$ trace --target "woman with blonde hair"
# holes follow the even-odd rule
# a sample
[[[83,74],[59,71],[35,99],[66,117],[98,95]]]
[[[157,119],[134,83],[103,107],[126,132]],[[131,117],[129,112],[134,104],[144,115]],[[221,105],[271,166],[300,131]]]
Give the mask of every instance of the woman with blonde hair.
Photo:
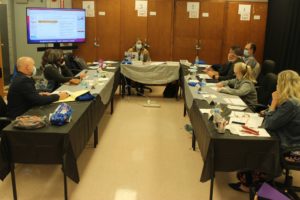
[[[266,128],[269,134],[280,138],[281,146],[283,151],[286,147],[290,147],[300,144],[300,82],[300,78],[297,72],[290,70],[285,70],[278,74],[277,86],[277,90],[272,93],[272,102],[270,108],[265,113],[265,118],[263,126]],[[235,190],[245,192],[249,192],[249,186],[254,184],[258,182],[264,182],[264,174],[260,172],[256,171],[245,171],[243,172],[239,172],[237,176],[240,182],[236,183],[230,183],[229,186]],[[285,155],[286,159],[290,159],[288,154]],[[294,159],[300,159],[298,158],[291,158]]]
[[[282,147],[288,147],[294,144],[300,144],[300,89],[300,78],[297,72],[290,70],[285,70],[278,74],[277,86],[277,90],[272,93],[272,102],[267,112],[265,117],[264,126],[270,134],[275,134],[280,138]]]
[[[255,84],[256,82],[254,76],[253,78],[251,67],[241,62],[234,64],[234,72],[237,78],[226,81],[223,81],[217,84],[218,90],[219,92],[239,96],[246,104],[251,105],[257,104],[257,95],[255,87],[254,83]]]

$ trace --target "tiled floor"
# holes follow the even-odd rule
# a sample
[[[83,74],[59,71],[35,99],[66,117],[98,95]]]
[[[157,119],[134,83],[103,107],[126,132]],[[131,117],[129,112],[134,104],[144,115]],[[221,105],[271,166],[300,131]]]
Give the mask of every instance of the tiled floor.
[[[162,87],[154,87],[151,99],[160,104],[161,108],[154,108],[142,107],[147,100],[143,97],[127,97],[123,99],[116,97],[114,114],[110,115],[108,110],[100,123],[99,136],[99,143],[96,149],[92,148],[92,139],[79,158],[78,162],[81,180],[78,185],[68,180],[69,199],[74,200],[203,200],[208,199],[210,182],[200,183],[199,179],[203,163],[199,151],[191,151],[191,136],[183,128],[185,124],[189,122],[188,117],[183,118],[183,100],[177,101],[173,99],[165,99],[161,98]],[[18,164],[16,170],[18,196],[20,200],[50,200],[63,199],[63,178],[60,166],[30,165],[24,165]],[[235,173],[216,173],[214,200],[248,200],[247,194],[236,192],[228,188],[227,183],[235,180]],[[4,182],[0,182],[0,200],[12,200],[11,181],[9,175]],[[299,182],[299,176],[295,183]]]

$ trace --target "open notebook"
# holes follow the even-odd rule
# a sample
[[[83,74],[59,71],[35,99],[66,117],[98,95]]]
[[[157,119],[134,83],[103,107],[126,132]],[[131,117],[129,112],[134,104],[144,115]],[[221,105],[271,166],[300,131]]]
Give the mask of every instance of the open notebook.
[[[65,90],[66,91],[55,91],[51,94],[57,94],[61,92],[67,92],[70,96],[68,98],[54,102],[56,103],[67,102],[76,101],[76,99],[77,97],[82,95],[90,91],[88,90],[81,90],[73,92]]]

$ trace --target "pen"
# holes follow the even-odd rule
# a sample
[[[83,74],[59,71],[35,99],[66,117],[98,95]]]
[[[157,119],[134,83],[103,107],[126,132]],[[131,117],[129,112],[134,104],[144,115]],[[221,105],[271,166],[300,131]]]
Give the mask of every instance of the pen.
[[[250,134],[254,135],[258,135],[260,134],[247,130],[241,130],[241,132]]]
[[[257,131],[248,127],[244,125],[241,127],[246,130],[254,133],[258,135],[259,135],[259,131]]]
[[[232,123],[241,125],[245,125],[246,124],[242,122],[232,121]]]

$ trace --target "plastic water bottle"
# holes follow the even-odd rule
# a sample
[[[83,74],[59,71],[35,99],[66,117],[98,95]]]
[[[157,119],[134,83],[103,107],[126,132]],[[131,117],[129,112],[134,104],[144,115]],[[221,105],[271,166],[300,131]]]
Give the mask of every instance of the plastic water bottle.
[[[212,112],[213,116],[213,120],[214,124],[217,124],[219,122],[223,119],[221,115],[221,111],[222,111],[220,104],[218,103],[213,110],[213,114]]]
[[[195,61],[194,65],[195,63],[195,65],[199,63],[199,58],[200,57],[196,56]]]
[[[201,87],[205,87],[206,85],[206,79],[204,77],[201,81]]]

